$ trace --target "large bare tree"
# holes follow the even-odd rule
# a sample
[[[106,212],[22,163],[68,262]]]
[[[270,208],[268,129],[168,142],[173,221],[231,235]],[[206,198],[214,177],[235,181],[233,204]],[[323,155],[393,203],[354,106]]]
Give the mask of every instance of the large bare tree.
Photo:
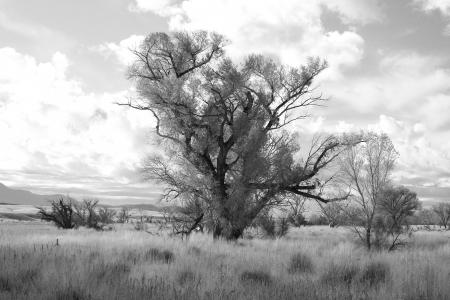
[[[299,149],[297,138],[284,129],[286,125],[308,116],[308,108],[319,105],[323,99],[313,88],[313,81],[326,67],[326,63],[318,59],[310,59],[306,66],[295,68],[281,65],[274,60],[260,55],[251,55],[238,65],[224,55],[226,42],[221,35],[204,32],[151,33],[134,52],[136,59],[129,72],[129,77],[134,81],[138,96],[123,105],[150,112],[156,120],[156,132],[166,150],[164,155],[149,158],[144,168],[149,177],[163,182],[167,189],[164,197],[190,203],[199,202],[203,211],[200,215],[207,229],[211,230],[216,238],[238,239],[262,209],[280,202],[289,194],[302,196],[324,202],[330,201],[317,193],[321,173],[337,156],[347,142],[331,135],[316,142],[304,159],[294,159]]]

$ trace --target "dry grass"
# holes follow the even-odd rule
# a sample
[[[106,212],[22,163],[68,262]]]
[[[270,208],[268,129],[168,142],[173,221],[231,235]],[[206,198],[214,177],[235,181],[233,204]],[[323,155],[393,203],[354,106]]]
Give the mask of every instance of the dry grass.
[[[116,227],[116,231],[100,232],[83,229],[64,231],[39,223],[17,223],[0,225],[0,299],[450,299],[450,232],[417,232],[410,247],[390,253],[382,252],[370,254],[353,243],[347,230],[340,228],[315,227],[292,230],[286,238],[273,240],[244,240],[237,243],[214,241],[208,235],[194,235],[187,241],[135,231],[128,227]],[[55,246],[57,238],[61,246]]]

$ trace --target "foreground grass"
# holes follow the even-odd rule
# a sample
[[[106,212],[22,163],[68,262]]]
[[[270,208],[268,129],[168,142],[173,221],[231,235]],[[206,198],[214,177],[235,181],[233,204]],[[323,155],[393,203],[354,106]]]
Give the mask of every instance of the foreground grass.
[[[187,241],[135,231],[118,226],[116,231],[98,232],[83,229],[64,231],[42,224],[24,223],[0,225],[0,299],[450,299],[450,234],[442,232],[418,232],[409,248],[391,253],[369,253],[352,243],[347,231],[341,228],[335,229],[317,227],[294,230],[285,238],[277,240],[244,240],[234,243],[212,240],[208,235],[194,235]]]

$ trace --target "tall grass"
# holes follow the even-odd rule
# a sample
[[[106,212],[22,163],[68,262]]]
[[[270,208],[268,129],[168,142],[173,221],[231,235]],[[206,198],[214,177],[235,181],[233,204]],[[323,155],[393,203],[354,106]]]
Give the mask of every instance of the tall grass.
[[[210,236],[198,234],[185,241],[164,236],[156,236],[124,226],[117,227],[115,231],[101,232],[83,229],[64,231],[39,223],[3,223],[0,228],[0,299],[450,299],[450,233],[442,232],[438,233],[418,232],[411,246],[391,253],[382,252],[370,253],[355,245],[344,228],[311,227],[292,230],[285,238],[273,240],[244,240],[237,243],[213,240]]]

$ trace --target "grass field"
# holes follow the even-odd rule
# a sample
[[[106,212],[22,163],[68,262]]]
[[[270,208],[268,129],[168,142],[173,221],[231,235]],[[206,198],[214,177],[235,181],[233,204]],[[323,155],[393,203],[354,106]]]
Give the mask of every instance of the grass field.
[[[276,240],[241,240],[237,242],[213,241],[210,236],[198,234],[185,241],[175,238],[153,235],[127,227],[116,226],[115,231],[99,232],[83,229],[65,231],[37,222],[3,222],[0,226],[0,299],[450,299],[450,232],[416,232],[409,247],[390,253],[368,253],[353,242],[351,234],[345,228],[311,227],[291,230],[287,237]]]

